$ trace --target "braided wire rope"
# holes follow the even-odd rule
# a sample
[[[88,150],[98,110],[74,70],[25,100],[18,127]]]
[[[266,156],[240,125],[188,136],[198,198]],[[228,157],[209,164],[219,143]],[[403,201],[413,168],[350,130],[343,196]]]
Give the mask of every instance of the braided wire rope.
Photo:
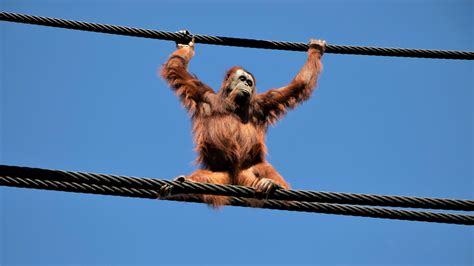
[[[0,178],[8,177],[17,178],[27,178],[56,181],[81,183],[154,190],[158,192],[163,185],[173,185],[172,194],[207,194],[229,196],[245,198],[255,198],[255,190],[250,187],[231,185],[225,185],[202,183],[173,181],[148,178],[142,178],[104,174],[79,172],[46,169],[4,165],[0,165]],[[474,200],[469,200],[430,198],[376,195],[370,194],[362,194],[290,190],[280,189],[271,194],[268,199],[278,200],[333,203],[342,204],[416,208],[450,210],[474,211]]]
[[[5,21],[30,24],[48,26],[87,31],[156,39],[175,41],[181,43],[189,41],[190,35],[183,32],[172,32],[121,26],[115,25],[94,23],[54,18],[7,12],[0,12],[0,20]],[[401,48],[388,48],[361,46],[335,45],[328,44],[325,53],[362,55],[383,56],[409,57],[447,59],[453,59],[474,60],[474,52],[464,51],[436,50],[411,49]],[[238,38],[214,36],[197,35],[193,35],[196,43],[254,48],[295,51],[307,51],[309,47],[307,43],[264,40]]]
[[[289,201],[267,200],[261,200],[259,206],[252,206],[248,199],[236,197],[231,197],[226,205],[245,207],[254,207],[268,209],[330,214],[378,218],[404,220],[452,224],[469,225],[474,225],[474,216],[454,214],[412,211],[362,207],[346,205]],[[145,189],[115,186],[58,181],[33,179],[27,178],[15,178],[2,176],[0,179],[0,186],[28,188],[61,191],[94,194],[133,197],[153,199],[157,199],[158,195],[157,191],[149,189]],[[185,200],[170,199],[165,200],[194,202],[199,203],[203,203],[197,198],[191,197]]]

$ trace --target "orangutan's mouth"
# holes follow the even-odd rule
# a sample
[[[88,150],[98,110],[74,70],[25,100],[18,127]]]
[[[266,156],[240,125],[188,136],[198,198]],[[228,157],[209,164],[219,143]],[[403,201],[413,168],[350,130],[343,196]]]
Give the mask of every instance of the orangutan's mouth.
[[[240,89],[237,93],[235,98],[236,102],[240,104],[240,103],[244,103],[246,102],[250,99],[251,93],[250,91],[244,89]]]

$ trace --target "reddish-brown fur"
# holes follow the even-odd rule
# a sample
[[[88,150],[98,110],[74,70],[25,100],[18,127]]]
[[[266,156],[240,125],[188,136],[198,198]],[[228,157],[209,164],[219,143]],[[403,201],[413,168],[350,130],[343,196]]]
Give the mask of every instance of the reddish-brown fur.
[[[266,152],[265,137],[268,126],[274,123],[285,114],[287,110],[295,107],[300,103],[309,98],[316,84],[317,78],[322,68],[320,49],[312,48],[308,49],[308,59],[303,67],[289,85],[278,89],[272,89],[262,93],[251,95],[250,101],[244,106],[236,104],[226,92],[230,78],[240,67],[232,67],[226,74],[220,90],[216,93],[187,71],[187,65],[194,53],[193,47],[185,46],[175,51],[164,65],[161,71],[161,76],[169,83],[191,116],[198,163],[203,167],[185,178],[190,181],[223,184],[232,184],[255,187],[258,191],[262,186],[263,179],[269,179],[284,188],[289,188],[288,184],[282,177],[265,159]],[[203,199],[213,206],[219,206],[225,204],[227,198],[207,195]]]

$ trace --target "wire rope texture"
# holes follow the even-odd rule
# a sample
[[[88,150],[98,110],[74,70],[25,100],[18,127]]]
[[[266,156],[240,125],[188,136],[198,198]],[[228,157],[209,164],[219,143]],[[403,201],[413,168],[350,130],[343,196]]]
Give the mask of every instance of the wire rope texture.
[[[227,205],[245,207],[254,207],[268,209],[318,213],[342,215],[402,220],[428,222],[453,224],[468,225],[474,225],[474,216],[455,214],[412,211],[362,207],[346,205],[289,201],[267,200],[262,200],[260,206],[251,206],[248,200],[236,197],[232,197]],[[157,199],[157,191],[146,189],[127,188],[121,187],[79,183],[71,182],[65,182],[46,180],[38,180],[26,178],[22,178],[0,177],[0,185],[4,186],[50,190],[106,195],[133,197]],[[191,196],[188,200],[176,200],[177,201],[198,202],[203,203],[197,198]]]
[[[249,187],[232,185],[223,185],[203,183],[173,181],[147,178],[142,178],[92,173],[65,171],[15,166],[0,165],[0,177],[29,178],[45,180],[60,181],[125,187],[134,188],[151,189],[157,191],[164,185],[172,185],[172,194],[207,194],[251,198],[255,198],[255,190]],[[474,211],[474,200],[468,200],[412,197],[378,195],[329,192],[322,192],[298,190],[288,190],[282,189],[276,191],[268,197],[270,199],[292,201],[319,202],[358,205],[364,205],[394,207],[422,208],[427,209]]]
[[[87,31],[148,38],[175,41],[180,43],[189,41],[190,35],[182,32],[172,32],[121,26],[115,25],[94,23],[54,18],[7,12],[0,12],[0,20],[12,22],[31,24]],[[397,48],[388,48],[361,46],[335,45],[328,44],[325,53],[382,56],[411,57],[441,59],[453,59],[474,60],[474,52],[464,51],[434,50]],[[201,35],[197,34],[193,35],[196,43],[254,48],[295,51],[307,51],[309,47],[307,43],[263,40]]]

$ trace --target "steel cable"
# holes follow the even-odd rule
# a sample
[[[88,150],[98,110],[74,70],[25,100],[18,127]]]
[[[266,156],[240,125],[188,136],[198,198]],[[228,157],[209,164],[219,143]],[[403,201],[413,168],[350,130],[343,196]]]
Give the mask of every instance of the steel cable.
[[[293,211],[343,215],[378,218],[416,221],[468,225],[474,225],[474,216],[454,214],[412,211],[362,207],[347,205],[332,204],[289,201],[269,200],[261,200],[258,208]],[[156,199],[158,195],[157,191],[149,189],[143,189],[102,185],[71,182],[32,179],[28,178],[15,178],[2,176],[0,179],[0,185],[3,186],[40,189],[70,192],[132,197]],[[235,197],[231,197],[227,205],[245,207],[252,207],[248,199]],[[186,202],[202,202],[197,198],[189,197]],[[184,201],[178,199],[174,201]]]
[[[164,185],[173,185],[173,194],[205,194],[220,195],[247,198],[255,198],[255,190],[249,187],[232,185],[223,185],[202,183],[173,181],[147,178],[142,178],[104,174],[66,171],[24,167],[14,166],[0,165],[0,177],[24,178],[70,182],[145,189],[149,189],[157,191]],[[395,196],[380,195],[326,192],[295,190],[287,190],[281,189],[270,195],[268,199],[279,200],[333,203],[342,204],[417,208],[429,209],[452,210],[474,211],[474,200],[468,200]]]
[[[31,15],[6,12],[0,12],[0,20],[21,23],[64,28],[78,30],[113,34],[173,41],[182,42],[186,42],[189,36],[184,33],[163,31],[113,25],[105,24],[93,23]],[[474,52],[464,51],[434,50],[411,49],[401,48],[387,48],[360,46],[336,45],[327,44],[325,53],[364,55],[429,58],[474,60]],[[195,34],[195,42],[205,44],[267,49],[295,51],[308,51],[308,44],[299,42],[291,42],[249,39],[214,36],[210,36]]]

